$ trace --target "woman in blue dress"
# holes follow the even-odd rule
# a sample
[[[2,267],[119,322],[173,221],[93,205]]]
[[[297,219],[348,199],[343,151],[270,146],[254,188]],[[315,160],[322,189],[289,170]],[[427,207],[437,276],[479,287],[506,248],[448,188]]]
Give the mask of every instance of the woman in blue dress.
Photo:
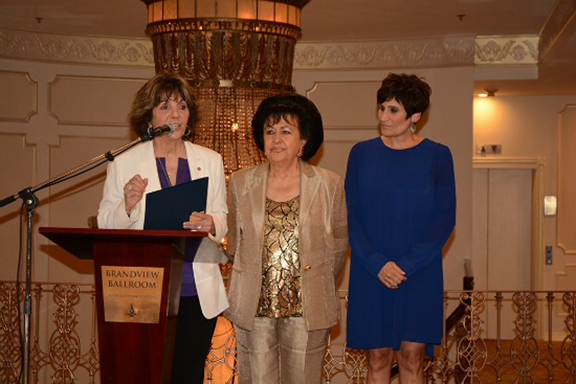
[[[424,383],[423,360],[425,355],[433,355],[433,347],[441,341],[443,329],[443,290],[442,249],[454,228],[455,220],[455,187],[452,157],[449,148],[416,134],[415,125],[428,107],[431,91],[429,85],[416,76],[390,73],[383,81],[377,97],[381,136],[355,145],[349,156],[345,186],[348,207],[349,239],[352,250],[347,323],[347,347],[368,350],[368,383],[389,383],[392,363],[396,354],[402,383]]]

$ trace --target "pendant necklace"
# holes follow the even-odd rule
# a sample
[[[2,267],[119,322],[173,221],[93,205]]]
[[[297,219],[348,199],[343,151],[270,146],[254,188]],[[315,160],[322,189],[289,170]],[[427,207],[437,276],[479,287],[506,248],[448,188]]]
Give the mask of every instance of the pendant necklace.
[[[166,158],[164,158],[164,163],[159,157],[159,163],[162,170],[164,174],[167,179],[169,186],[172,186],[172,183],[169,175],[164,165],[165,161],[166,163]]]

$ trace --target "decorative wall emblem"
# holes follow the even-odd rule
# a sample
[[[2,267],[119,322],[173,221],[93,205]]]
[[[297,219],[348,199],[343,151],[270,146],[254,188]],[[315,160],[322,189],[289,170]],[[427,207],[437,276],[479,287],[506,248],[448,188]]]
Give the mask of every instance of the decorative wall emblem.
[[[475,45],[475,64],[484,66],[489,65],[538,65],[538,36],[534,35],[532,36],[480,36],[476,38]]]

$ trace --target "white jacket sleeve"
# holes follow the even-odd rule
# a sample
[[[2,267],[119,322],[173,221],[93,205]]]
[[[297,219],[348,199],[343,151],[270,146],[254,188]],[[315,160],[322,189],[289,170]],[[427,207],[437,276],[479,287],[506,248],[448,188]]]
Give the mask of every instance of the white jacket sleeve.
[[[223,164],[221,156],[219,155],[211,168],[210,181],[211,185],[209,195],[207,201],[207,214],[209,214],[213,217],[215,228],[215,236],[210,235],[210,239],[218,244],[227,232],[227,223],[226,219],[228,211],[226,200],[226,187]]]

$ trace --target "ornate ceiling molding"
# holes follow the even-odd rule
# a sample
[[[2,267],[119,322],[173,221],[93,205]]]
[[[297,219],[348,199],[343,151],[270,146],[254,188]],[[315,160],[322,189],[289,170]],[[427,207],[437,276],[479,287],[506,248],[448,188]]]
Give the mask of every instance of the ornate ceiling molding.
[[[439,67],[462,66],[487,66],[538,65],[538,36],[475,36],[467,35],[463,36],[387,41],[335,42],[329,43],[299,42],[296,46],[294,62],[294,69],[303,70],[326,70]],[[99,36],[73,36],[32,32],[0,28],[0,58],[46,62],[149,68],[154,68],[152,44],[148,38],[122,38]]]
[[[52,62],[115,66],[144,67],[154,67],[152,45],[149,39],[145,38],[139,39],[129,39],[99,36],[73,36],[4,29],[0,28],[0,58],[5,58],[45,62]]]
[[[474,64],[474,36],[457,36],[422,39],[410,39],[394,41],[375,41],[323,43],[311,43],[301,42],[296,45],[294,69],[374,69],[385,68],[469,66]]]
[[[538,45],[539,37],[536,35],[521,35],[519,36],[477,36],[475,44],[475,54],[474,63],[478,66],[501,66],[538,65]]]

